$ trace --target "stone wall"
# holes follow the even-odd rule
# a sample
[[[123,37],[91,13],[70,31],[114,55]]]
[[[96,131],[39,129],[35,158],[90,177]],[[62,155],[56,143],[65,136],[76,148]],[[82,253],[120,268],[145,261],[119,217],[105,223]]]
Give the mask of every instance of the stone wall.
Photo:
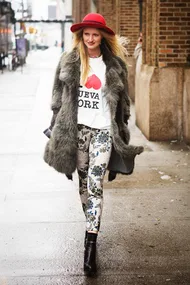
[[[184,136],[185,142],[190,142],[190,89],[190,71],[182,68],[168,68],[162,69],[146,65],[142,65],[140,73],[136,79],[136,95],[135,99],[136,121],[137,126],[141,129],[144,134],[149,140],[158,141],[166,141],[176,139],[181,140]]]

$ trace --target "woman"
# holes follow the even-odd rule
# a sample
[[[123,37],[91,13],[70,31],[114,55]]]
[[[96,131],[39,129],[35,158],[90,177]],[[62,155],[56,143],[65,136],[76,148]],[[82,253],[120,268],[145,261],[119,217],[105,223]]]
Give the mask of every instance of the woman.
[[[84,272],[89,276],[96,273],[96,241],[99,230],[102,210],[103,194],[103,181],[106,170],[110,161],[110,157],[113,150],[121,157],[133,162],[136,154],[140,154],[144,148],[128,145],[130,136],[127,125],[130,114],[130,104],[128,96],[126,63],[121,59],[125,57],[114,33],[106,24],[105,20],[102,15],[95,13],[90,13],[84,17],[82,22],[71,26],[71,30],[74,34],[73,49],[71,52],[62,56],[56,71],[51,107],[53,111],[53,116],[51,124],[52,133],[49,141],[46,146],[44,157],[45,161],[59,172],[65,173],[69,178],[77,167],[79,178],[79,187],[81,200],[86,219],[85,252],[84,257]]]

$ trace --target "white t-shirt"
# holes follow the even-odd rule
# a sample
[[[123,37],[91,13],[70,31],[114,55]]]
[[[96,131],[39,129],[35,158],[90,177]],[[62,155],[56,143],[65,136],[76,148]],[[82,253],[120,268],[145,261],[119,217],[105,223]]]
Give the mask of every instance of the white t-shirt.
[[[90,70],[85,86],[81,85],[79,89],[78,102],[78,124],[82,124],[88,126],[92,128],[103,129],[110,129],[111,123],[111,117],[110,110],[105,97],[103,91],[102,91],[105,85],[105,75],[106,67],[103,61],[102,56],[96,58],[90,58],[89,61],[90,66]]]

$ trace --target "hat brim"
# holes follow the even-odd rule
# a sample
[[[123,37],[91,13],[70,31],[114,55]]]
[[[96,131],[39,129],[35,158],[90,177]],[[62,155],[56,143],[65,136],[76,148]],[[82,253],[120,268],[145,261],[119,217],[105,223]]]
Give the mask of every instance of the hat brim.
[[[109,28],[107,26],[96,23],[86,22],[87,23],[83,23],[73,24],[70,29],[73,32],[75,32],[82,28],[89,27],[91,27],[104,30],[106,32],[112,35],[115,35],[115,33]]]

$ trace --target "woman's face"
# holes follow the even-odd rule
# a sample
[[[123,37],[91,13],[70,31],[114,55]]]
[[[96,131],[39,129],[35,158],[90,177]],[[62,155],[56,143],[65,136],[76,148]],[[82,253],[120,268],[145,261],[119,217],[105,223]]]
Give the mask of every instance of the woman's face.
[[[98,29],[94,28],[85,28],[83,31],[83,39],[84,43],[88,49],[92,50],[96,50],[100,46],[102,37]]]

